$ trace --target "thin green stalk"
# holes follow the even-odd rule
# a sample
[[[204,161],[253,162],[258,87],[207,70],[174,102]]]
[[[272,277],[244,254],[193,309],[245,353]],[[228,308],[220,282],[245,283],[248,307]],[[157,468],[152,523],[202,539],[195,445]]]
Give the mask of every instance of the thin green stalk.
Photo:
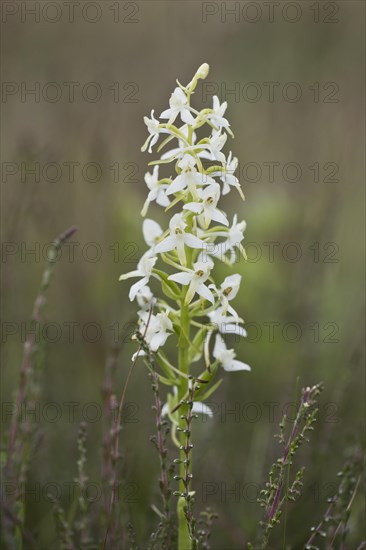
[[[181,313],[181,333],[179,341],[179,371],[189,376],[189,361],[188,357],[189,347],[188,345],[189,341],[190,323],[189,314],[189,307],[184,304],[185,296],[185,291],[182,298]],[[177,512],[178,516],[178,550],[191,550],[191,544],[187,522],[184,510],[185,502],[184,498],[180,496],[178,500]],[[188,409],[188,405],[184,404],[179,409],[179,427],[181,431],[179,433],[179,441],[182,448],[185,444],[185,435],[183,431],[185,427],[185,423],[182,417],[187,415]],[[186,457],[184,451],[180,448],[180,456],[179,491],[181,494],[185,492],[184,478],[186,473],[184,461]],[[182,377],[178,392],[178,398],[179,402],[184,398],[188,390],[188,379]]]
[[[178,361],[178,366],[181,373],[189,376],[190,372],[189,352],[190,340],[190,306],[185,304],[185,298],[189,287],[184,287],[181,298],[180,327],[181,330],[178,345],[179,350]],[[187,458],[184,449],[186,442],[186,436],[184,430],[186,427],[184,417],[187,417],[188,411],[188,405],[184,403],[179,409],[179,423],[178,427],[180,447],[179,457],[181,461],[179,467],[179,491],[181,495],[187,492],[187,488],[184,482],[186,475],[186,465],[184,462]],[[184,509],[186,505],[185,497],[179,496],[177,505],[178,523],[178,550],[191,550],[192,547],[186,515]],[[189,382],[188,378],[182,377],[178,390],[178,404],[181,400],[185,400],[189,389]],[[192,268],[192,249],[186,249],[187,269]],[[187,218],[187,231],[191,232],[193,215]],[[193,132],[189,131],[188,141],[189,145],[192,145]],[[190,103],[190,92],[188,95],[188,103]],[[191,462],[188,467],[191,474]]]

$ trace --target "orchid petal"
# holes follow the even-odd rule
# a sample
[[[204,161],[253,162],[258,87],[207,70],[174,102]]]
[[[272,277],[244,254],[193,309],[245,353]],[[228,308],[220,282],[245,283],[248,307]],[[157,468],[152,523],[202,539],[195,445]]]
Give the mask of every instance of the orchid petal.
[[[154,251],[157,253],[161,253],[173,250],[176,246],[176,241],[173,237],[169,236],[159,243],[154,247]]]
[[[138,291],[145,286],[149,279],[148,277],[143,277],[140,281],[136,282],[130,289],[129,296],[130,301],[133,301]]]
[[[195,213],[199,213],[201,212],[203,208],[203,203],[191,202],[184,205],[183,208],[191,211]]]
[[[197,286],[196,290],[197,294],[214,304],[214,297],[211,291],[202,283],[201,283]]]
[[[251,371],[251,367],[248,365],[242,362],[237,360],[233,360],[230,364],[231,365],[223,365],[224,370],[228,372],[243,371]]]
[[[205,243],[200,239],[192,234],[186,233],[184,236],[185,243],[191,248],[201,249],[202,248],[203,249]]]
[[[192,280],[193,274],[185,272],[181,272],[169,276],[168,279],[179,283],[183,285],[187,285],[190,284],[191,280]]]

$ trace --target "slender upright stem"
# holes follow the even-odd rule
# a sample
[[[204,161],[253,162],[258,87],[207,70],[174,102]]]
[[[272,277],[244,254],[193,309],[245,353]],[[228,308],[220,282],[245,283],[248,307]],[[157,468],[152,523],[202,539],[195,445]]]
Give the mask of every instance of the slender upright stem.
[[[17,414],[13,415],[10,431],[7,457],[6,468],[9,469],[13,460],[13,455],[17,439],[19,424],[19,416],[21,409],[21,405],[24,401],[26,397],[27,384],[30,372],[32,369],[32,355],[36,341],[36,336],[35,331],[29,331],[25,345],[23,358],[20,370],[20,380],[17,392],[15,409]],[[76,227],[72,227],[57,237],[53,243],[53,248],[49,253],[47,266],[43,274],[39,291],[34,304],[32,315],[32,321],[37,324],[41,322],[41,318],[42,310],[46,302],[46,293],[48,289],[61,246],[76,232]]]
[[[128,372],[127,376],[120,399],[118,410],[117,418],[112,429],[112,457],[113,461],[112,482],[110,504],[109,509],[108,520],[103,543],[103,550],[106,548],[112,520],[113,508],[116,502],[116,495],[118,487],[118,480],[117,463],[119,456],[119,438],[121,426],[121,421],[125,398],[130,378],[138,357],[139,353],[143,347],[143,342],[145,338],[150,321],[152,312],[152,305],[149,311],[149,315],[146,323],[145,330],[134,360],[133,361]]]
[[[287,466],[292,443],[297,435],[298,431],[304,404],[308,402],[309,395],[309,391],[306,389],[302,398],[298,411],[296,418],[295,418],[291,434],[288,440],[282,459],[282,463],[283,467]],[[277,511],[280,500],[281,493],[283,488],[283,473],[282,473],[278,483],[275,495],[273,501],[272,505],[268,513],[268,521],[271,521],[275,515]]]
[[[189,307],[184,304],[185,292],[183,295],[181,309],[181,334],[179,342],[179,370],[188,375],[189,373],[188,344],[190,328]],[[191,550],[191,544],[187,522],[184,510],[185,502],[183,497],[179,497],[177,510],[178,516],[178,550]],[[179,427],[181,430],[179,433],[179,439],[181,447],[185,446],[186,439],[184,431],[185,427],[185,420],[180,417],[186,416],[188,411],[188,406],[184,403],[179,409]],[[184,481],[186,473],[184,461],[186,457],[184,450],[180,449],[180,471],[179,490],[181,494],[186,492]],[[188,390],[188,379],[181,377],[181,383],[179,387],[178,396],[179,401],[183,399]]]

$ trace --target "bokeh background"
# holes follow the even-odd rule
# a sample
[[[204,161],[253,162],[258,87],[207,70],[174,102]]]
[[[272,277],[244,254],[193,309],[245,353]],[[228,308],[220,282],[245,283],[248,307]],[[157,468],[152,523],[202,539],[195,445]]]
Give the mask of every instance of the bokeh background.
[[[225,209],[247,221],[248,261],[233,266],[244,278],[235,306],[248,324],[248,340],[236,343],[238,358],[252,365],[252,372],[228,375],[212,399],[215,415],[211,421],[197,421],[194,433],[196,512],[210,505],[219,515],[212,534],[212,549],[243,549],[245,541],[253,540],[262,511],[254,499],[280,449],[273,436],[286,404],[293,402],[296,388],[324,381],[318,422],[310,443],[302,449],[298,463],[306,466],[305,487],[297,505],[288,508],[286,545],[298,549],[325,510],[343,462],[362,439],[364,418],[363,348],[364,326],[364,253],[363,200],[364,126],[363,85],[364,3],[359,1],[321,2],[296,2],[296,9],[281,1],[271,21],[266,3],[177,1],[149,1],[131,2],[96,2],[81,16],[82,1],[71,22],[63,2],[57,3],[62,15],[50,4],[37,21],[25,12],[6,13],[2,26],[3,125],[2,136],[2,181],[2,241],[11,244],[3,249],[3,321],[14,325],[16,334],[2,336],[2,365],[3,400],[10,401],[17,384],[23,348],[24,324],[28,321],[44,267],[47,243],[70,226],[76,225],[74,256],[66,248],[56,266],[44,318],[60,328],[48,334],[42,378],[41,406],[51,402],[62,406],[62,418],[52,423],[41,415],[42,442],[31,462],[31,483],[66,482],[76,478],[76,435],[84,404],[100,403],[104,366],[120,332],[123,342],[114,389],[119,396],[136,346],[128,340],[137,307],[128,301],[129,282],[118,283],[119,274],[131,270],[146,247],[142,237],[140,211],[147,194],[144,179],[150,155],[139,151],[147,136],[142,116],[165,109],[176,78],[186,84],[203,61],[211,65],[207,84],[198,88],[195,97],[197,106],[210,105],[213,92],[229,103],[227,112],[236,140],[228,146],[240,160],[240,179],[247,200],[242,204],[234,192],[225,198]],[[153,396],[145,367],[137,364],[128,391],[129,412],[125,418],[122,440],[125,480],[136,485],[136,497],[126,503],[142,549],[157,520],[149,505],[158,502],[158,457],[148,437],[154,433]],[[30,505],[26,522],[38,530],[41,548],[49,548],[55,538],[52,511],[43,499]],[[102,420],[88,421],[88,475],[98,483]],[[354,503],[349,548],[355,548],[364,535],[362,487]],[[283,528],[274,532],[271,548],[283,547]],[[63,403],[77,402],[77,412],[70,422]],[[164,224],[164,213],[153,205],[148,215]],[[26,171],[38,163],[41,171],[39,181]],[[39,98],[24,92],[39,85]],[[67,82],[73,83],[75,98],[70,101]],[[277,82],[271,99],[267,82]],[[74,339],[69,337],[69,323],[75,323]],[[90,323],[98,325],[100,334],[95,337]],[[293,82],[301,96],[294,102]],[[240,8],[235,18],[224,11]],[[277,163],[271,178],[268,163]],[[74,162],[75,174],[70,178],[69,165]],[[102,97],[92,100],[98,88]],[[59,89],[62,97],[51,100]],[[174,354],[173,337],[168,348]]]

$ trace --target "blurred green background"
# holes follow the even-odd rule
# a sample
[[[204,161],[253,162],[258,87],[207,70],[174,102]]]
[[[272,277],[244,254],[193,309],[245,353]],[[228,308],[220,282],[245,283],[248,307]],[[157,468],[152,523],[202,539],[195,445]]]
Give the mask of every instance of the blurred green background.
[[[186,84],[203,61],[212,67],[205,87],[199,86],[194,99],[197,106],[211,105],[212,91],[229,103],[227,114],[236,138],[225,147],[238,156],[245,203],[233,192],[223,201],[230,218],[235,212],[247,222],[248,261],[233,266],[244,278],[235,308],[248,324],[248,339],[236,344],[238,358],[252,365],[252,372],[228,375],[213,398],[215,413],[212,421],[197,420],[194,436],[194,484],[197,491],[196,512],[209,505],[220,514],[212,534],[212,549],[238,549],[254,538],[261,511],[254,499],[280,449],[273,436],[285,405],[293,401],[297,380],[300,387],[324,381],[319,421],[308,445],[301,450],[299,463],[306,465],[305,486],[298,505],[288,507],[287,542],[290,548],[299,548],[324,512],[345,458],[362,438],[364,418],[363,353],[364,322],[363,203],[364,122],[363,87],[364,2],[353,1],[324,3],[296,2],[301,10],[299,21],[290,23],[296,14],[282,1],[271,23],[265,3],[255,3],[262,11],[243,11],[246,3],[159,1],[126,2],[98,2],[102,17],[94,23],[82,19],[79,6],[71,23],[61,2],[62,18],[52,24],[56,11],[41,13],[39,22],[20,11],[3,19],[3,82],[10,83],[3,93],[2,240],[12,246],[3,249],[3,321],[15,324],[17,334],[2,337],[3,400],[10,401],[16,386],[23,349],[21,329],[30,316],[44,266],[43,247],[71,225],[77,226],[74,260],[68,247],[57,265],[48,297],[46,320],[61,326],[61,337],[47,342],[41,403],[56,402],[63,407],[62,419],[52,424],[41,418],[44,437],[31,463],[31,482],[72,481],[76,475],[76,437],[83,404],[100,403],[104,365],[120,329],[125,340],[119,362],[115,392],[119,396],[136,346],[127,340],[137,308],[128,301],[129,282],[118,283],[119,274],[131,270],[145,249],[139,214],[147,193],[143,178],[152,157],[139,151],[147,133],[142,118],[154,108],[156,115],[166,108],[176,78]],[[127,394],[134,415],[127,416],[121,444],[126,481],[138,484],[136,501],[127,503],[142,549],[156,520],[149,504],[158,502],[158,458],[148,436],[154,433],[153,396],[145,367],[138,363]],[[52,513],[44,499],[32,505],[26,522],[39,531],[42,548],[50,548],[54,537]],[[88,473],[91,480],[99,481],[101,421],[88,422]],[[362,488],[355,502],[348,548],[356,548],[364,533]],[[79,402],[78,413],[70,423],[65,412],[64,402]],[[83,338],[83,330],[90,322],[100,326],[100,338],[93,344],[93,330]],[[165,213],[153,205],[148,215],[166,225]],[[21,86],[31,88],[39,83],[41,96],[21,95]],[[275,531],[270,548],[282,548],[282,528]],[[91,103],[83,95],[102,89],[102,98]],[[40,182],[25,172],[39,162]],[[235,4],[241,7],[238,20],[224,12]],[[67,82],[76,83],[74,101],[69,101]],[[24,254],[24,250],[39,246],[40,257]],[[67,323],[76,323],[73,342],[68,336]],[[56,163],[62,173],[51,167],[42,175],[46,163]],[[275,82],[274,97],[270,101],[268,82]],[[295,89],[302,91],[298,101],[289,101]],[[53,102],[49,99],[61,88],[62,98]],[[76,163],[73,179],[66,163]],[[278,163],[270,179],[268,163]],[[169,353],[174,354],[174,341],[169,338]],[[297,182],[293,164],[302,171]],[[272,419],[268,403],[276,403]],[[229,273],[224,266],[218,270],[222,277]],[[92,164],[99,164],[98,182]],[[240,415],[224,414],[236,407]],[[256,89],[263,94],[254,101]],[[89,19],[96,17],[90,7]],[[236,494],[225,492],[236,487]]]

